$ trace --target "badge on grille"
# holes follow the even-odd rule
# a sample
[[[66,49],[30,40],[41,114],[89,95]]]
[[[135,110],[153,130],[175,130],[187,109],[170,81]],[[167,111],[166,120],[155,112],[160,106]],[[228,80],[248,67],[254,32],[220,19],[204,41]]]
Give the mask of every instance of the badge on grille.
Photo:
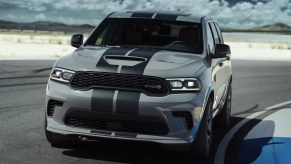
[[[147,88],[156,89],[161,89],[161,85],[154,85],[147,84],[143,87]]]

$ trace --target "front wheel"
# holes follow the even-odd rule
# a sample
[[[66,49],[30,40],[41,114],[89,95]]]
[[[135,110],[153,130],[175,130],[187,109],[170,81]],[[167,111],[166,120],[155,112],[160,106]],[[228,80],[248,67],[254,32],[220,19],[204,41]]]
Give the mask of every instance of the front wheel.
[[[201,124],[198,131],[197,135],[193,143],[191,143],[189,152],[188,153],[191,157],[200,158],[207,158],[210,152],[211,145],[212,139],[212,130],[213,120],[212,113],[213,105],[213,101],[210,97],[209,100],[207,102],[202,120],[201,119]]]
[[[230,121],[231,109],[232,93],[232,88],[230,83],[228,90],[227,96],[224,104],[222,108],[220,113],[219,113],[215,119],[215,123],[219,126],[224,128],[228,127]]]

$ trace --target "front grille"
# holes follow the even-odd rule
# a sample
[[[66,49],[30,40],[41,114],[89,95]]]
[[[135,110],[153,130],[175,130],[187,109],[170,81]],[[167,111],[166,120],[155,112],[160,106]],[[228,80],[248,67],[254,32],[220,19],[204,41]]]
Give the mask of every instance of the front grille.
[[[55,100],[49,100],[47,106],[47,115],[50,117],[52,117],[54,112],[55,106],[62,106],[63,104],[63,102]]]
[[[191,113],[187,111],[173,111],[172,113],[174,117],[182,117],[184,120],[187,126],[188,131],[189,130],[193,128],[193,119]]]
[[[88,89],[96,87],[97,88],[121,89],[126,90],[130,90],[143,92],[146,94],[165,94],[169,92],[169,90],[166,82],[164,79],[157,77],[138,75],[124,74],[112,73],[90,72],[77,72],[73,78],[70,83],[70,86],[75,89],[85,90]]]
[[[129,115],[113,114],[94,112],[71,111],[65,118],[65,123],[66,125],[80,128],[84,128],[94,130],[101,130],[119,132],[132,133],[137,134],[158,135],[162,136],[168,134],[169,130],[165,122],[158,118],[154,117],[146,117]]]

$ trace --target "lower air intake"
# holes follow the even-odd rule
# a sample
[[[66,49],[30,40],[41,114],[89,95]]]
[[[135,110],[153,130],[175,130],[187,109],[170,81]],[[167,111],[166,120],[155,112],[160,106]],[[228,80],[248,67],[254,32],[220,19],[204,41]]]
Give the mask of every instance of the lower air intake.
[[[189,130],[193,128],[193,119],[191,113],[187,111],[176,111],[172,112],[172,113],[174,117],[179,117],[183,118],[187,126],[188,131]]]
[[[48,117],[52,117],[54,112],[55,106],[62,106],[63,104],[63,102],[55,100],[49,100],[47,106],[47,113]]]
[[[130,115],[118,114],[112,114],[88,111],[89,112],[79,111],[74,110],[67,114],[65,120],[65,124],[69,126],[94,130],[102,130],[120,132],[133,133],[137,134],[158,135],[162,136],[168,134],[169,130],[167,124],[163,122],[160,118],[152,117],[147,117]]]

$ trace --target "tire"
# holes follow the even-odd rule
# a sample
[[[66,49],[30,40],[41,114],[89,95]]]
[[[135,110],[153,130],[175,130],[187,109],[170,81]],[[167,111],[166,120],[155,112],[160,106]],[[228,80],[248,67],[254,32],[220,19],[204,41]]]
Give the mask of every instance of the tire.
[[[222,108],[220,113],[219,113],[215,119],[215,125],[216,123],[219,127],[226,128],[229,126],[231,111],[232,92],[232,88],[230,83],[228,90],[227,96],[224,104]]]
[[[209,155],[211,149],[212,135],[212,131],[213,119],[212,114],[213,104],[213,100],[210,98],[208,99],[205,110],[197,135],[194,141],[191,143],[188,155],[195,158],[207,158]]]
[[[47,120],[45,116],[45,125],[44,123],[45,131],[45,135],[47,140],[51,145],[52,146],[56,147],[67,146],[74,146],[79,144],[80,142],[79,140],[71,138],[61,134],[51,132],[46,129],[47,127]]]

